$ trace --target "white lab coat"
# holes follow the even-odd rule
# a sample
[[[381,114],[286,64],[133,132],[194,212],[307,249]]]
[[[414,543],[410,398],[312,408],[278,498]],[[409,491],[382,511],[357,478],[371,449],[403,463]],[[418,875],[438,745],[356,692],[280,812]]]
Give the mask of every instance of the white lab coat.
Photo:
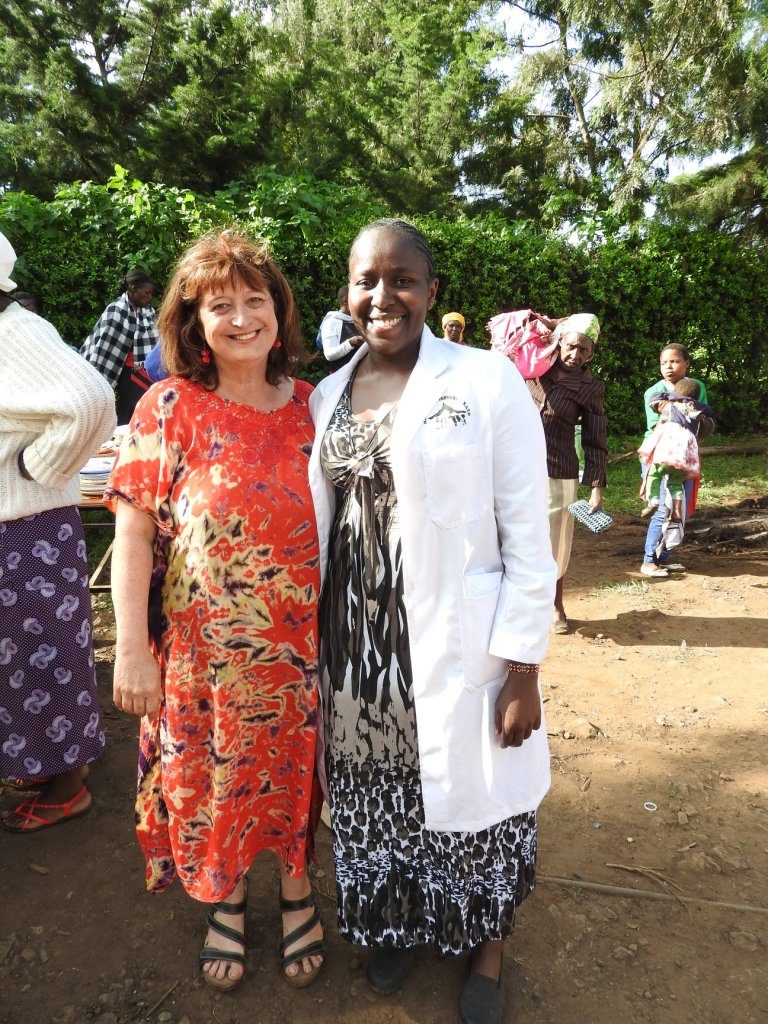
[[[514,815],[534,810],[550,787],[549,756],[544,722],[521,747],[502,749],[494,731],[494,703],[505,678],[507,660],[538,664],[546,655],[556,576],[548,532],[546,454],[540,416],[518,372],[504,356],[457,345],[435,337],[425,326],[419,356],[399,403],[391,439],[392,468],[401,524],[405,606],[407,610],[421,779],[427,829],[442,831],[478,831]],[[324,575],[335,508],[334,490],[320,467],[320,442],[347,381],[368,348],[364,343],[350,364],[320,383],[309,401],[317,432],[308,470],[318,523],[322,571]]]

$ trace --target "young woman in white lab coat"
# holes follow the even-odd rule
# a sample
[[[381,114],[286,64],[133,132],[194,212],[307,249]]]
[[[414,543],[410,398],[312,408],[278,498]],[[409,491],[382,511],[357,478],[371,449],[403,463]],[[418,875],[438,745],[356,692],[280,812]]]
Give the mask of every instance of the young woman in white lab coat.
[[[513,931],[516,908],[534,887],[537,806],[549,787],[549,762],[537,668],[546,653],[556,572],[548,535],[546,458],[541,421],[519,374],[505,358],[437,339],[425,323],[439,284],[425,237],[405,221],[377,221],[360,232],[351,250],[349,307],[364,341],[351,364],[319,384],[310,401],[317,431],[309,475],[317,513],[324,583],[321,605],[321,675],[328,793],[333,826],[340,929],[350,941],[374,948],[367,975],[375,990],[389,993],[403,984],[414,945],[431,943],[444,953],[473,952],[459,1007],[464,1024],[496,1024],[502,1014],[501,943]]]

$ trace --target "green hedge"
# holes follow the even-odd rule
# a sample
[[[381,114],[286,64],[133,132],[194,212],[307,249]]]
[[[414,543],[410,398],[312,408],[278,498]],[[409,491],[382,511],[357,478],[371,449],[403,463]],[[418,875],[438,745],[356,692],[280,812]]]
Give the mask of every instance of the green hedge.
[[[484,323],[497,311],[529,306],[554,315],[588,309],[599,315],[603,330],[594,369],[607,383],[607,408],[613,433],[637,434],[643,429],[642,391],[657,379],[658,353],[664,343],[680,340],[692,349],[696,374],[706,380],[722,433],[763,430],[768,424],[768,257],[762,251],[742,248],[732,237],[651,224],[640,234],[618,235],[584,247],[491,214],[476,218],[414,217],[433,244],[441,285],[432,328],[438,333],[441,313],[457,308],[466,316],[471,343],[484,345]],[[117,294],[119,280],[131,264],[142,265],[163,283],[183,246],[210,226],[237,224],[266,239],[292,285],[300,309],[308,352],[314,351],[314,338],[321,316],[334,305],[336,288],[345,279],[347,249],[358,228],[373,218],[391,213],[359,188],[260,170],[250,182],[235,183],[211,196],[200,196],[186,190],[132,181],[119,167],[108,185],[82,183],[66,187],[49,203],[20,192],[0,195],[0,225],[21,255],[15,272],[20,286],[41,296],[47,316],[73,345],[81,342],[108,301]]]

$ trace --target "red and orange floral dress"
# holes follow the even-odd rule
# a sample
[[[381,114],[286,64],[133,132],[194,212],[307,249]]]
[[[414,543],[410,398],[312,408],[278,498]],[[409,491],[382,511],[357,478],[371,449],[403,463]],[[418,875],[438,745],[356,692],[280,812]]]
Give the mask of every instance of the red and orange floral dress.
[[[190,896],[209,903],[227,897],[259,851],[272,849],[292,875],[303,872],[316,743],[318,548],[317,533],[306,468],[314,431],[307,404],[311,386],[298,380],[287,405],[269,414],[219,397],[198,385],[174,377],[153,386],[138,403],[106,490],[111,508],[122,498],[149,516],[157,527],[149,616],[151,644],[160,663],[164,696],[158,721],[141,720],[136,832],[147,861],[147,889],[160,892],[178,875]]]

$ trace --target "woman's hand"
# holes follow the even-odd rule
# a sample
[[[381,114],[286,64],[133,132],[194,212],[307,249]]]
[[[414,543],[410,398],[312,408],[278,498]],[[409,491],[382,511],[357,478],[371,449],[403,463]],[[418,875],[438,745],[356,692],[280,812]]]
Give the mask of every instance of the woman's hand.
[[[501,738],[500,744],[503,749],[510,746],[520,747],[541,724],[541,708],[537,683],[538,672],[534,671],[528,673],[510,672],[504,685],[497,698],[495,706],[495,734]]]
[[[593,486],[591,491],[590,500],[588,511],[590,515],[596,511],[600,510],[602,506],[602,488],[598,486]]]
[[[138,650],[134,647],[130,652],[123,653],[117,652],[114,669],[113,696],[115,705],[121,710],[140,716],[156,717],[159,711],[161,700],[161,686],[159,665],[149,648]]]

